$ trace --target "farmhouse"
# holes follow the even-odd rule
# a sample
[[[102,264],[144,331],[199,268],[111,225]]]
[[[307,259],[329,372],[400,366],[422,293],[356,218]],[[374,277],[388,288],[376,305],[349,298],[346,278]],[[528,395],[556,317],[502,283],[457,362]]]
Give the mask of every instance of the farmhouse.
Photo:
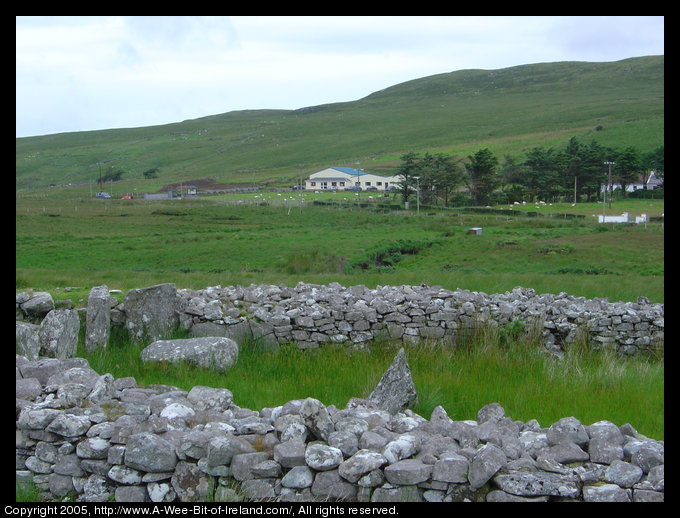
[[[394,176],[382,176],[369,173],[349,167],[330,167],[312,174],[305,182],[305,190],[357,190],[384,191],[397,189],[398,185],[402,178],[400,175]]]
[[[655,171],[653,171],[646,177],[641,174],[637,181],[626,184],[626,192],[633,192],[637,190],[651,190],[663,187],[663,178],[658,177]],[[621,183],[613,182],[609,188],[607,184],[602,184],[600,189],[602,193],[606,190],[612,190],[610,191],[620,190],[622,187]]]

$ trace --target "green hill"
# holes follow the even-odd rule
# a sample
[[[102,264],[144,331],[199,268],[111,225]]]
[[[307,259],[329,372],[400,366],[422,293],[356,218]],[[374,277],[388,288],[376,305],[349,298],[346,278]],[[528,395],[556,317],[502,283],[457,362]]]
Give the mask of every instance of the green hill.
[[[67,133],[16,139],[16,189],[24,189],[96,181],[100,171],[125,171],[122,178],[129,190],[154,191],[169,183],[208,179],[214,183],[259,182],[286,184],[328,165],[350,165],[378,173],[392,173],[404,152],[435,150],[463,157],[487,146],[499,156],[509,155],[520,156],[535,146],[564,145],[572,135],[588,143],[592,138],[606,146],[620,148],[630,145],[646,152],[663,144],[664,116],[664,56],[647,56],[606,63],[574,62],[541,63],[494,70],[466,70],[420,78],[382,90],[356,101],[315,106],[296,110],[252,110],[232,112],[160,126]],[[159,167],[158,178],[144,179],[143,172]]]

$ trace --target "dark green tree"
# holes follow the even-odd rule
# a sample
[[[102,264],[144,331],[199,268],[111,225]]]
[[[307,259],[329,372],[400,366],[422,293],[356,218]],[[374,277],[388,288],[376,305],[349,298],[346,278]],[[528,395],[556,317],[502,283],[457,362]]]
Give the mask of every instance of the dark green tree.
[[[415,189],[416,182],[415,177],[419,176],[420,172],[420,166],[418,162],[418,155],[413,152],[405,153],[401,158],[402,162],[398,168],[397,175],[401,175],[402,179],[399,183],[403,203],[409,202],[408,201],[411,191]]]
[[[664,146],[660,146],[651,152],[644,154],[642,159],[645,177],[645,182],[651,172],[654,170],[656,177],[663,180],[664,176]]]
[[[111,169],[101,177],[102,182],[119,181],[122,179],[122,175],[126,173],[125,171],[121,170],[116,170]]]
[[[584,194],[589,202],[601,196],[601,188],[607,177],[607,171],[603,163],[607,158],[607,150],[593,140],[588,146],[581,143],[573,136],[565,147],[564,156],[564,162],[563,185],[572,184],[576,178],[578,195]]]
[[[616,177],[621,185],[621,194],[625,196],[627,186],[639,180],[644,169],[641,155],[634,147],[629,146],[615,156],[615,165]]]
[[[500,183],[501,178],[497,171],[497,167],[499,162],[495,156],[487,147],[476,152],[475,154],[468,157],[468,161],[467,168],[469,176],[469,184],[473,200],[478,205],[487,205],[490,200],[490,196],[493,191]]]
[[[514,156],[506,155],[503,159],[499,173],[502,178],[502,189],[504,196],[504,202],[509,203],[527,201],[531,198],[525,185],[525,180],[528,168],[523,161]]]
[[[565,162],[564,155],[551,148],[547,150],[539,147],[530,150],[525,161],[526,168],[525,175],[522,182],[525,186],[532,197],[536,197],[542,200],[552,200],[563,191],[561,183],[563,179],[563,173]]]
[[[419,162],[418,166],[420,177],[419,183],[421,191],[421,200],[425,203],[441,203],[446,206],[448,202],[450,194],[456,190],[463,182],[462,172],[460,167],[452,156],[441,153],[431,154],[426,152],[424,156]]]

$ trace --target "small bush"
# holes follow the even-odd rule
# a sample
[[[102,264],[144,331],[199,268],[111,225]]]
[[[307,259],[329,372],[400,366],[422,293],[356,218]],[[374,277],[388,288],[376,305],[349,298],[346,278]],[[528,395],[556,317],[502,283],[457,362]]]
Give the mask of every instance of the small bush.
[[[567,274],[590,275],[620,275],[619,273],[608,269],[603,267],[589,266],[584,268],[576,267],[563,267],[556,270],[556,273],[561,274]]]

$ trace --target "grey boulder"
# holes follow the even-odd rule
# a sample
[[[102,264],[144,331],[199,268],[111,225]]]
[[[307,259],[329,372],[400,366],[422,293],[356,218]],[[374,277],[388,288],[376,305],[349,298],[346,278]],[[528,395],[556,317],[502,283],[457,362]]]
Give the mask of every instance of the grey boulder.
[[[384,374],[376,387],[370,395],[368,399],[379,407],[386,409],[389,413],[395,414],[418,402],[417,394],[403,347],[401,348],[395,357],[392,364]]]
[[[169,442],[162,438],[150,432],[143,432],[129,437],[127,442],[124,461],[126,466],[139,470],[153,473],[173,471],[178,461],[174,446]]]
[[[171,363],[185,361],[207,369],[212,369],[224,372],[234,365],[238,357],[238,345],[233,340],[223,337],[201,337],[196,338],[169,340],[158,340],[152,343],[141,352],[141,361],[146,362],[159,362],[166,361]]]

